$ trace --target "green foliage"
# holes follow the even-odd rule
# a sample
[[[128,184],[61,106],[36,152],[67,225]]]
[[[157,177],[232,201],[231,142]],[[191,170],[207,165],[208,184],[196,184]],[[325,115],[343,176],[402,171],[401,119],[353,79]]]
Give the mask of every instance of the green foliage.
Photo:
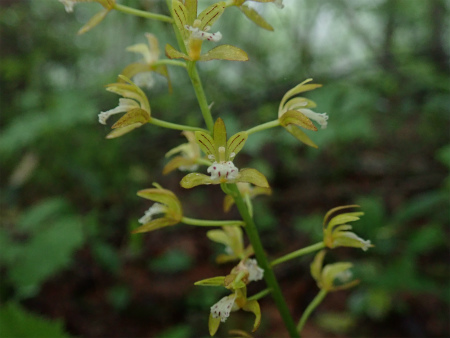
[[[38,293],[41,285],[51,276],[69,266],[74,251],[82,246],[84,239],[82,225],[79,218],[71,212],[67,203],[62,199],[48,199],[32,207],[24,212],[17,222],[17,226],[13,228],[0,228],[0,241],[2,245],[0,264],[8,269],[7,279],[14,286],[17,297],[22,298],[32,297]]]
[[[61,338],[70,337],[64,332],[63,323],[60,321],[51,321],[40,316],[38,316],[27,311],[17,303],[10,302],[0,306],[0,334],[2,337],[21,338],[46,337],[51,338]]]
[[[177,249],[170,249],[162,255],[155,259],[151,259],[149,266],[152,270],[163,273],[174,273],[183,271],[187,270],[192,267],[193,261],[191,257],[181,250]]]

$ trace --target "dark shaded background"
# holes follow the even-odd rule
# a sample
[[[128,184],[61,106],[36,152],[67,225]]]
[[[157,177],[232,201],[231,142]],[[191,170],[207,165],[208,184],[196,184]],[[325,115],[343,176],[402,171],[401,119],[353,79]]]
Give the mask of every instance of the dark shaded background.
[[[329,261],[353,261],[362,284],[353,290],[330,294],[312,316],[305,329],[304,337],[449,337],[449,143],[449,1],[439,0],[352,0],[286,1],[283,11],[270,4],[258,6],[276,30],[272,33],[259,29],[233,8],[212,29],[222,31],[224,43],[232,43],[247,51],[251,60],[245,64],[215,61],[199,65],[208,99],[214,101],[213,115],[225,119],[229,134],[276,118],[279,101],[286,91],[309,76],[325,87],[308,94],[330,118],[328,128],[311,135],[320,150],[306,148],[280,128],[251,136],[237,162],[238,167],[255,167],[266,175],[274,190],[273,196],[255,199],[255,216],[268,254],[275,257],[321,240],[321,219],[327,210],[341,204],[359,203],[366,214],[353,228],[358,235],[372,240],[376,247],[366,252],[339,247],[328,254]],[[135,194],[155,181],[178,194],[188,217],[223,219],[239,217],[234,209],[229,216],[222,212],[223,193],[214,187],[201,187],[185,192],[178,185],[182,172],[161,176],[165,152],[184,141],[178,132],[147,126],[116,140],[104,140],[109,128],[97,123],[97,113],[116,107],[118,97],[103,90],[127,64],[137,60],[137,56],[124,51],[127,46],[144,41],[144,31],[156,34],[163,45],[168,41],[174,44],[169,25],[113,12],[95,29],[80,37],[75,32],[102,6],[95,4],[79,4],[70,15],[58,1],[0,1],[1,202],[0,255],[0,332],[2,336],[159,337],[206,337],[209,307],[225,294],[222,289],[193,287],[197,280],[227,273],[232,266],[216,266],[213,258],[224,249],[206,239],[205,230],[181,225],[147,234],[131,236],[130,231],[150,204]],[[147,91],[155,117],[183,124],[202,125],[201,116],[191,87],[183,69],[169,69],[175,91],[169,96],[164,78],[157,78],[155,87]],[[278,266],[276,271],[296,319],[319,290],[308,273],[312,255]],[[261,301],[264,321],[255,336],[280,337],[287,335],[270,297]],[[251,329],[253,315],[238,311],[218,330],[221,337],[231,328]],[[121,1],[122,4],[166,14],[165,1]],[[265,288],[257,282],[248,292],[253,293]]]

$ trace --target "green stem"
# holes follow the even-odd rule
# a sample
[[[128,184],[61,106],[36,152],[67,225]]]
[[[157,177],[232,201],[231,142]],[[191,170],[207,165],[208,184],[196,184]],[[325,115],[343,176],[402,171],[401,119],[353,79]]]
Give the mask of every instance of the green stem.
[[[252,296],[247,298],[247,300],[258,300],[262,298],[271,293],[271,289],[267,288]]]
[[[174,21],[171,17],[164,15],[149,12],[136,9],[123,5],[118,4],[116,3],[113,8],[121,12],[129,14],[146,18],[151,19],[153,19],[165,22],[171,23]]]
[[[295,324],[290,314],[290,312],[277,280],[268,260],[261,242],[258,231],[252,217],[250,215],[246,205],[236,185],[237,184],[228,184],[227,187],[231,192],[240,213],[246,225],[244,228],[252,246],[253,247],[258,264],[264,271],[264,278],[268,287],[272,291],[271,293],[280,314],[291,337],[300,337],[296,329]]]
[[[327,291],[323,289],[321,289],[321,290],[316,296],[313,300],[308,306],[300,319],[298,325],[297,324],[297,329],[299,333],[301,332],[305,323],[312,312],[321,302],[325,297],[327,295]]]
[[[185,68],[187,67],[186,62],[182,61],[167,59],[162,59],[164,60],[159,60],[151,64],[153,65],[151,66],[168,65],[177,66]]]
[[[206,132],[208,131],[202,128],[183,125],[177,124],[157,119],[153,117],[152,116],[149,122],[150,123],[165,128],[185,131],[202,131]]]
[[[295,258],[299,257],[303,255],[308,254],[321,249],[325,247],[325,245],[322,241],[318,243],[314,244],[304,248],[298,250],[281,257],[276,259],[271,262],[272,267],[279,264]]]
[[[196,67],[195,62],[189,62],[188,70],[189,76],[195,92],[203,117],[206,125],[210,132],[212,134],[214,124],[210,110],[202,84]]]
[[[190,218],[186,217],[182,217],[181,222],[189,225],[200,226],[207,226],[205,227],[212,226],[245,226],[245,224],[243,221],[235,220],[225,220],[221,221],[215,220],[207,220]]]
[[[258,125],[246,131],[248,135],[261,131],[279,126],[280,124],[279,119],[275,120]]]

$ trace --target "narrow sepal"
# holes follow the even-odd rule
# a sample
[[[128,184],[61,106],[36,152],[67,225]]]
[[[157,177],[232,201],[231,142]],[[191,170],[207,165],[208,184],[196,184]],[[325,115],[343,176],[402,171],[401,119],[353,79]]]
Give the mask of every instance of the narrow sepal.
[[[200,56],[199,61],[219,60],[242,61],[248,61],[248,56],[246,52],[239,48],[231,45],[221,45],[212,49],[206,53]]]
[[[286,130],[298,140],[307,145],[315,148],[319,148],[318,147],[303,131],[296,126],[291,124],[284,127]]]
[[[158,218],[151,221],[139,227],[132,231],[132,233],[140,233],[153,231],[161,228],[173,225],[179,223],[179,220],[172,219],[167,217],[161,217],[163,218]]]
[[[96,13],[78,32],[79,33],[76,34],[81,35],[85,33],[93,28],[101,22],[106,16],[109,12],[109,9],[105,9],[100,12]]]
[[[223,286],[226,277],[224,276],[220,276],[216,277],[210,278],[195,282],[194,285],[201,286]]]
[[[182,166],[187,167],[195,165],[195,162],[188,158],[186,158],[181,156],[177,156],[173,158],[164,166],[162,173],[165,175]]]
[[[257,12],[252,8],[244,4],[245,5],[240,6],[239,8],[249,19],[262,28],[267,30],[272,31],[274,30],[272,26]]]
[[[294,96],[303,92],[304,92],[312,90],[323,86],[320,84],[306,84],[311,81],[313,80],[311,78],[304,81],[288,91],[283,97],[280,103],[280,111],[282,106],[283,107],[287,100],[293,96]]]
[[[269,187],[268,181],[264,175],[255,169],[251,168],[245,168],[240,171],[239,175],[238,182],[244,182],[251,183],[257,186],[262,187]]]
[[[116,138],[122,136],[127,133],[128,133],[137,128],[142,126],[142,123],[135,123],[124,127],[115,129],[109,133],[106,137],[107,139],[111,139]]]
[[[180,185],[184,188],[189,189],[195,187],[199,185],[208,185],[212,183],[212,181],[210,177],[206,175],[198,173],[191,173],[182,178]]]
[[[227,146],[227,135],[226,128],[224,122],[221,118],[218,118],[215,123],[214,125],[213,136],[215,149],[218,150],[222,146],[225,150]],[[216,154],[216,159],[218,162],[219,158],[219,154]]]

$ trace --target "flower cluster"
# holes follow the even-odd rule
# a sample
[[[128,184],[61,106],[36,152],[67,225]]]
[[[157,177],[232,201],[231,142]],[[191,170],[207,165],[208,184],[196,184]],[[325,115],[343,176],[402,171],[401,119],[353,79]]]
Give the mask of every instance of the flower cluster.
[[[240,132],[234,135],[227,140],[227,135],[225,125],[222,119],[218,118],[214,125],[213,138],[208,133],[200,131],[195,132],[196,141],[200,147],[206,154],[209,160],[214,162],[206,169],[210,176],[198,173],[190,173],[183,178],[180,183],[183,188],[190,188],[201,185],[244,182],[251,183],[257,186],[264,187],[269,187],[267,180],[264,175],[255,169],[250,168],[246,168],[239,170],[233,163],[234,158],[243,147],[248,136],[245,132]]]

